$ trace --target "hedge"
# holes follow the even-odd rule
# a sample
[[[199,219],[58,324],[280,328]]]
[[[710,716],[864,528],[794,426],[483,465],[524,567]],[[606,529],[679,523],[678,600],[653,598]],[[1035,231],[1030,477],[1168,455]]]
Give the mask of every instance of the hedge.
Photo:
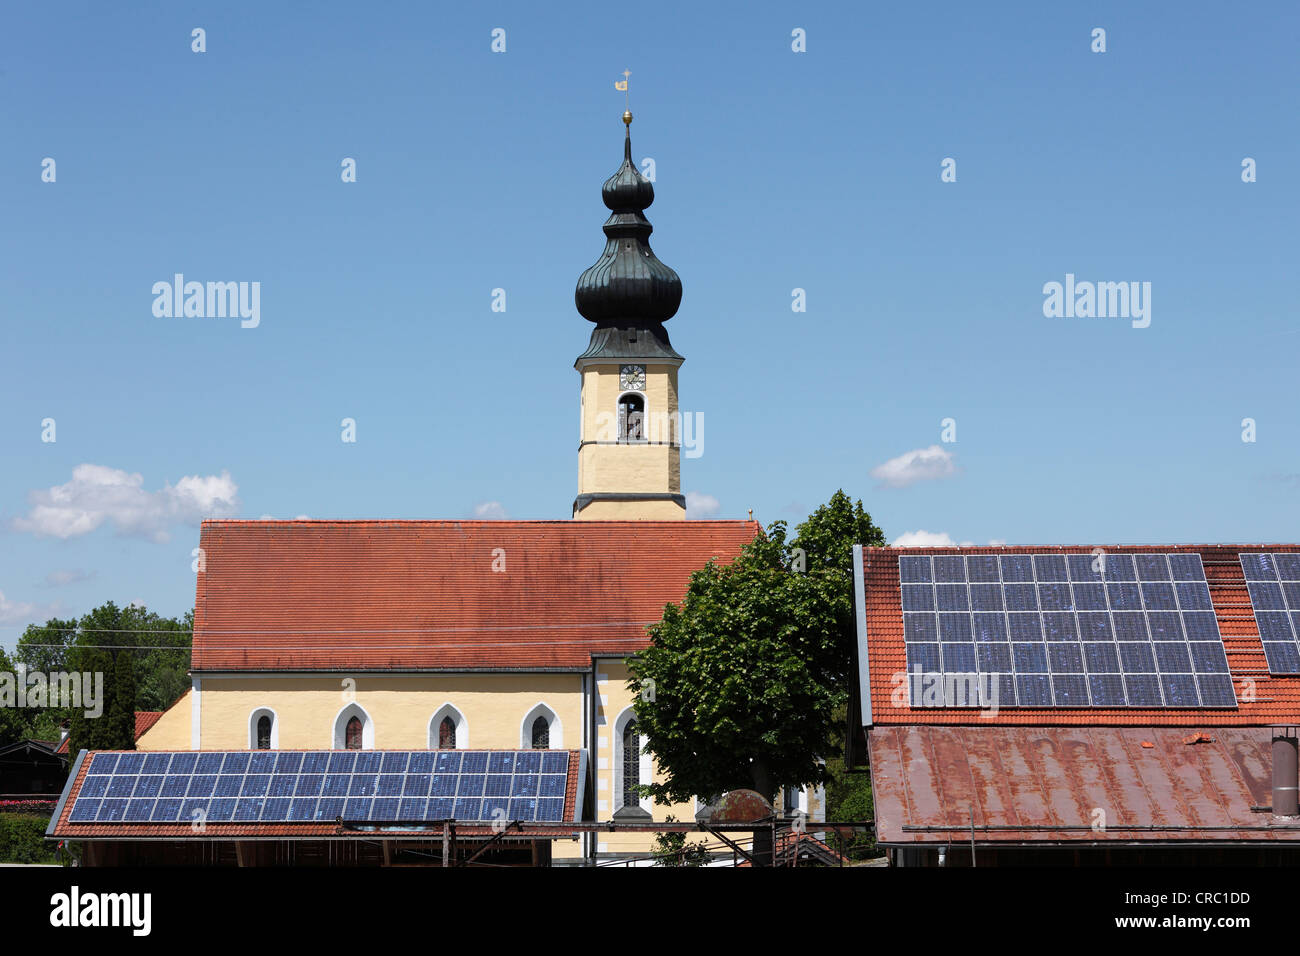
[[[49,817],[4,813],[0,817],[0,862],[15,863],[58,863],[54,842],[46,843],[44,835],[50,821]]]

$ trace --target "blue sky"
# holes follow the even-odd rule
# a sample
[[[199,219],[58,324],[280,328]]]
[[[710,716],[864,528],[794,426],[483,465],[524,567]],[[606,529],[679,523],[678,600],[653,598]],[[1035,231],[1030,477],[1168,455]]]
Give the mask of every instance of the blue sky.
[[[655,162],[654,249],[684,279],[683,307],[667,327],[682,354],[681,406],[705,418],[703,456],[683,461],[683,488],[716,517],[798,520],[839,487],[862,499],[891,540],[925,531],[960,543],[1139,543],[1300,540],[1296,313],[1297,7],[1182,3],[1046,5],[658,4],[622,14],[607,4],[274,4],[15,5],[0,36],[0,300],[3,366],[0,395],[0,644],[52,613],[79,614],[110,598],[177,615],[194,604],[191,558],[201,514],[328,518],[568,518],[576,487],[578,375],[571,369],[591,330],[572,305],[576,278],[602,251],[600,185],[621,161],[621,70],[630,69],[634,156]],[[1045,318],[1043,285],[1066,278],[1151,283],[1151,326],[1136,330],[1126,318]],[[260,281],[260,322],[154,316],[152,285],[178,273],[197,281]],[[344,157],[357,160],[357,183],[340,182]],[[340,441],[342,418],[356,419],[357,442]],[[940,182],[942,159],[956,160],[957,182]],[[206,30],[206,53],[191,52],[192,28]],[[1091,52],[1093,28],[1106,29],[1106,53]],[[1256,160],[1257,182],[1242,183],[1243,158]],[[506,312],[491,311],[492,289],[506,289]],[[956,420],[956,442],[941,442],[942,419]],[[506,52],[491,52],[493,28],[506,30]],[[805,289],[807,312],[792,312],[792,289]],[[1242,442],[1242,419],[1256,420],[1256,442]],[[44,158],[55,159],[56,182],[41,182]],[[791,50],[794,29],[806,30],[806,53]],[[41,441],[45,418],[56,420],[56,442]]]

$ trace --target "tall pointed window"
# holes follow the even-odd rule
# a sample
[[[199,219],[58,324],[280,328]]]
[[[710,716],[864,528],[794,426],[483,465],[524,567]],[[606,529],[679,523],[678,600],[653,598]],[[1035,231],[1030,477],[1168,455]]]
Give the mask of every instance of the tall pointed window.
[[[348,720],[346,727],[346,749],[353,750],[358,750],[362,749],[363,743],[363,726],[361,721],[358,717],[354,716]]]
[[[272,720],[270,716],[264,714],[258,719],[257,726],[257,749],[262,750],[267,750],[271,749],[271,740]]]
[[[624,728],[622,738],[622,797],[621,806],[639,806],[640,796],[636,788],[640,783],[640,746],[636,720],[629,720]]]
[[[532,724],[531,733],[532,749],[549,749],[550,743],[550,728],[549,721],[543,716],[538,716]]]
[[[439,730],[438,745],[439,749],[456,749],[457,744],[456,737],[456,727],[455,723],[450,716],[443,718],[439,726]]]
[[[641,441],[645,440],[644,423],[644,414],[645,404],[642,396],[634,394],[626,394],[620,399],[618,412],[619,424],[619,442]]]

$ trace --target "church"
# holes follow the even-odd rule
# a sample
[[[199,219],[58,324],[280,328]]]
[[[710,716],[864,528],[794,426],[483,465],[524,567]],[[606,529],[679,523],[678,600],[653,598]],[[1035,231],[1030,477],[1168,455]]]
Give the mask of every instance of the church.
[[[643,745],[627,688],[627,657],[648,645],[646,626],[659,621],[665,604],[683,600],[691,573],[712,560],[730,562],[762,529],[756,521],[687,521],[681,482],[680,355],[665,328],[683,299],[681,279],[650,249],[647,210],[655,191],[631,159],[630,112],[624,112],[623,162],[603,186],[605,249],[575,287],[576,310],[595,327],[574,365],[580,377],[578,480],[571,521],[205,521],[200,534],[190,690],[137,741],[138,755],[81,754],[50,827],[50,836],[84,842],[87,863],[381,864],[472,859],[490,843],[498,860],[531,864],[645,863],[654,834],[629,828],[569,833],[527,823],[693,821],[700,802],[664,807],[640,797],[635,788],[659,773]],[[784,810],[824,821],[824,792],[813,789],[783,793]]]

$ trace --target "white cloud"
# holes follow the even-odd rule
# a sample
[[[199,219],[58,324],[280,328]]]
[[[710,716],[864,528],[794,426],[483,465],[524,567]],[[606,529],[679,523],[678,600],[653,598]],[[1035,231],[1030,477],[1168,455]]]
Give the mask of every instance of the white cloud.
[[[504,507],[499,501],[485,501],[474,506],[474,518],[481,520],[505,520],[508,516]]]
[[[95,577],[95,572],[90,572],[80,569],[57,569],[47,574],[42,585],[46,587],[60,587],[87,581]]]
[[[939,445],[933,445],[926,448],[909,451],[872,469],[869,474],[885,487],[902,488],[921,481],[942,479],[956,474],[954,455]]]
[[[700,519],[712,517],[720,511],[720,502],[716,497],[706,494],[692,491],[687,493],[685,497],[686,503],[686,518],[691,519]]]
[[[945,532],[932,532],[923,530],[905,532],[892,542],[892,546],[903,548],[945,547],[968,546],[972,542],[964,542],[960,545]]]
[[[974,547],[976,542],[970,541],[955,542],[947,532],[932,532],[924,530],[904,532],[890,544],[894,547],[910,548]],[[1006,539],[991,539],[987,546],[1005,546]]]
[[[0,591],[0,625],[8,625],[36,623],[41,622],[58,615],[60,606],[56,604],[42,605],[26,602],[16,602],[8,600]]]
[[[256,520],[263,521],[276,521],[283,520],[269,514],[263,514]],[[282,519],[285,520],[310,520],[309,516],[303,514],[291,519]]]
[[[17,531],[66,539],[90,533],[106,523],[113,524],[120,535],[144,537],[159,543],[169,540],[169,528],[176,524],[196,524],[204,518],[233,516],[239,511],[238,489],[228,471],[208,476],[187,476],[156,491],[145,490],[142,475],[100,465],[82,464],[74,468],[71,480],[65,484],[29,493],[30,510],[27,516],[13,519],[11,525]]]

